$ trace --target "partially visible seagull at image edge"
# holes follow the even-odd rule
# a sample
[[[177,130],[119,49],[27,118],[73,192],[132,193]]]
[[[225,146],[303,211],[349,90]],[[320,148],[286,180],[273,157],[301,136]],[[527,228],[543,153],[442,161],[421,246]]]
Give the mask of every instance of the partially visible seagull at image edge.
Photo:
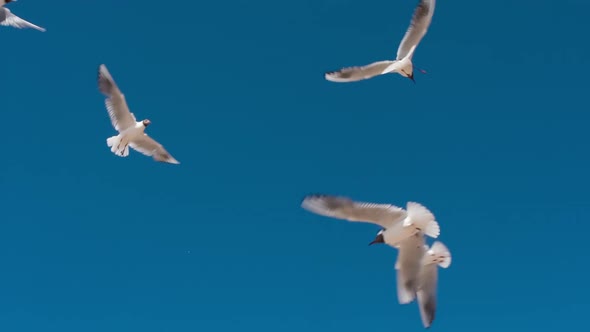
[[[421,40],[426,33],[430,25],[434,11],[436,0],[420,0],[414,12],[410,25],[403,38],[399,46],[395,60],[388,60],[375,62],[364,66],[345,67],[339,70],[325,73],[325,79],[334,82],[352,82],[371,78],[375,76],[391,73],[397,73],[412,80],[415,84],[412,60],[415,50]]]
[[[129,156],[129,146],[137,151],[149,156],[153,156],[153,160],[174,164],[180,163],[168,153],[162,145],[144,133],[145,128],[151,123],[149,119],[145,119],[141,121],[137,122],[134,114],[130,112],[126,102],[124,94],[122,94],[108,70],[103,63],[99,68],[99,75],[98,80],[99,90],[107,97],[105,103],[112,125],[120,133],[107,139],[107,145],[111,147],[111,151],[118,156],[125,157]]]
[[[47,30],[43,28],[29,22],[15,15],[8,9],[4,7],[4,5],[11,2],[15,2],[17,0],[0,0],[0,25],[5,26],[9,26],[21,29],[24,28],[32,28],[44,32]]]

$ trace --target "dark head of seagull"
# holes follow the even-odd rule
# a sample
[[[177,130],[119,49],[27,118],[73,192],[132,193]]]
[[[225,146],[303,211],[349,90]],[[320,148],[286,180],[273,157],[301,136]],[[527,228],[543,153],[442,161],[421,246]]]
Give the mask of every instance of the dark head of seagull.
[[[152,122],[148,119],[143,120],[142,122],[144,126],[145,127],[149,126],[151,123]]]
[[[404,76],[408,78],[414,82],[415,83],[413,68],[410,69],[413,70],[409,73],[407,73],[403,68],[401,71],[402,76]]]
[[[375,244],[380,243],[384,243],[384,239],[383,235],[384,229],[380,231],[379,232],[376,237],[373,241],[369,243],[369,246]]]
[[[413,67],[410,63],[409,68],[402,68],[399,72],[402,76],[406,77],[413,81],[415,83]],[[409,72],[409,73],[406,71],[407,69]]]

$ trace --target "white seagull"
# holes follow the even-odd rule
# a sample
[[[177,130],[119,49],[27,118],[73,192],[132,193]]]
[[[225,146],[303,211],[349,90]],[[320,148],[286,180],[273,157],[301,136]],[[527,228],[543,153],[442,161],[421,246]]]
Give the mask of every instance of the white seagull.
[[[419,281],[417,295],[419,308],[422,321],[425,328],[429,328],[431,325],[435,317],[437,293],[438,271],[438,265],[442,268],[447,268],[450,266],[452,258],[449,250],[444,244],[438,241],[435,241],[429,250],[427,250],[422,260],[422,267],[419,274]]]
[[[148,156],[152,156],[157,161],[165,162],[175,164],[180,163],[175,159],[166,151],[162,145],[144,133],[145,128],[152,123],[147,119],[137,122],[134,114],[130,112],[124,96],[121,92],[104,64],[99,66],[99,75],[98,80],[99,90],[107,97],[105,101],[106,107],[113,127],[120,133],[107,139],[107,144],[116,155],[123,157],[129,156],[129,146],[138,151]]]
[[[33,24],[13,14],[9,9],[4,7],[4,5],[11,2],[15,2],[17,0],[0,0],[0,25],[5,26],[11,26],[17,28],[33,28],[45,33],[46,29]]]
[[[395,60],[378,61],[368,65],[343,68],[337,71],[329,72],[325,73],[325,79],[334,82],[352,82],[371,78],[375,76],[390,73],[397,73],[412,80],[415,83],[413,70],[412,57],[417,46],[427,31],[430,25],[435,7],[436,0],[420,0],[415,10],[409,27],[404,37],[399,46]]]
[[[384,228],[378,232],[375,239],[369,245],[377,243],[385,243],[393,247],[397,246],[400,242],[417,233],[422,232],[428,236],[436,239],[440,233],[440,228],[432,213],[426,208],[418,203],[408,201],[406,210],[396,206],[388,204],[379,204],[363,202],[356,202],[346,197],[318,194],[305,196],[301,204],[302,208],[314,213],[325,216],[334,218],[347,220],[353,222],[366,222],[375,224]]]

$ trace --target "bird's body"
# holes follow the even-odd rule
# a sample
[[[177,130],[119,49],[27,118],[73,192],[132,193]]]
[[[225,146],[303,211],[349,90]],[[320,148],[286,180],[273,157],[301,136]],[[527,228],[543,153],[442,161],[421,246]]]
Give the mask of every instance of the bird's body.
[[[133,113],[130,112],[125,99],[105,65],[99,66],[99,90],[106,96],[105,103],[112,125],[120,133],[107,139],[107,146],[111,147],[111,151],[118,156],[125,157],[129,155],[129,147],[130,147],[148,156],[152,156],[155,160],[169,163],[178,164],[179,162],[175,159],[164,149],[162,145],[144,133],[145,128],[152,123],[147,119],[138,122]]]
[[[414,81],[413,66],[412,59],[417,46],[426,33],[431,22],[434,11],[436,0],[420,0],[414,12],[410,25],[405,34],[399,46],[395,60],[390,60],[374,62],[368,65],[362,66],[346,67],[339,70],[325,73],[325,79],[334,82],[352,82],[371,78],[380,75],[391,73],[397,73]]]
[[[31,23],[19,17],[12,13],[9,9],[4,7],[4,5],[10,2],[12,2],[15,0],[0,0],[0,25],[5,26],[9,26],[21,29],[24,28],[32,28],[44,32],[46,31],[46,29]]]
[[[307,195],[302,202],[302,208],[320,215],[356,222],[366,222],[375,224],[384,228],[378,233],[375,239],[371,244],[376,243],[385,243],[391,246],[395,247],[402,241],[418,232],[422,232],[431,237],[436,238],[440,233],[440,228],[433,215],[428,209],[418,203],[412,202],[408,202],[405,210],[396,206],[388,204],[381,204],[362,202],[357,202],[345,197],[326,195],[316,195]]]
[[[144,135],[144,131],[147,126],[141,121],[136,123],[132,126],[122,131],[117,135],[111,137],[107,139],[107,145],[111,148],[112,152],[116,154],[124,157],[128,155],[129,151],[128,147],[130,143],[140,138]]]
[[[410,202],[407,208],[407,217],[401,222],[395,223],[383,232],[384,241],[385,243],[393,246],[398,245],[403,241],[416,235],[422,232],[423,229],[427,231],[429,226],[434,229],[427,234],[435,238],[439,235],[438,225],[428,225],[432,222],[435,223],[433,215],[426,210],[426,208],[420,205],[411,205],[413,204],[418,204]],[[424,212],[425,215],[419,217],[413,214],[415,212]]]

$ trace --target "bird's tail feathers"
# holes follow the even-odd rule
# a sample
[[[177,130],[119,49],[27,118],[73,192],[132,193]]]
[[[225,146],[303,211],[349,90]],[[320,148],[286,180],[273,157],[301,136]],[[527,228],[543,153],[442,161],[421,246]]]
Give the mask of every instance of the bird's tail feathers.
[[[449,250],[443,243],[439,241],[435,241],[428,252],[427,259],[424,263],[427,264],[431,264],[436,263],[442,268],[447,268],[451,265],[452,258],[451,254]]]
[[[118,156],[123,157],[127,157],[129,154],[129,148],[128,144],[122,144],[121,137],[118,135],[107,138],[106,142],[108,147],[111,147],[111,151]]]
[[[106,143],[107,141],[107,146],[110,147],[114,146],[115,145],[119,143],[120,137],[117,135],[118,136],[114,136],[107,138]]]
[[[408,226],[413,225],[418,228],[426,235],[432,238],[437,238],[440,233],[440,228],[434,216],[427,208],[422,205],[418,203],[412,202],[407,202],[407,217],[404,222],[404,226]]]

